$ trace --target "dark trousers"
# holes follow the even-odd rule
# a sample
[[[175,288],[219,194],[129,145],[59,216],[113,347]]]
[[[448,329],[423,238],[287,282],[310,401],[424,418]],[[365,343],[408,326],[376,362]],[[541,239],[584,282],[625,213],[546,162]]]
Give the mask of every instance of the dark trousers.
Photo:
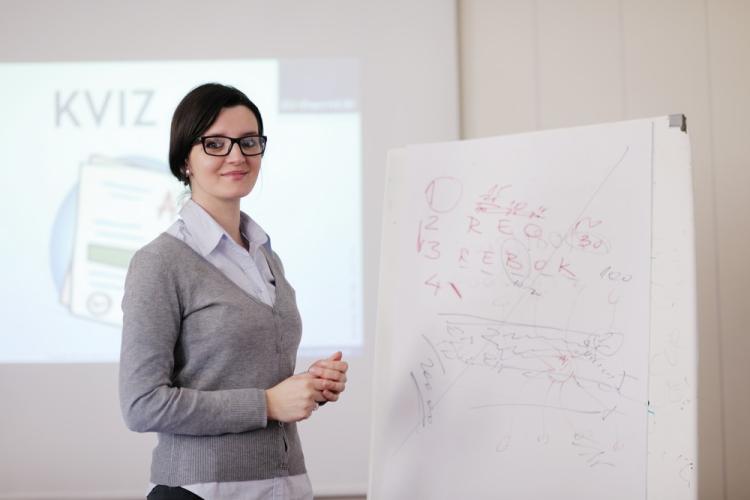
[[[173,487],[161,485],[156,485],[147,496],[147,500],[203,500],[201,497],[181,487]]]

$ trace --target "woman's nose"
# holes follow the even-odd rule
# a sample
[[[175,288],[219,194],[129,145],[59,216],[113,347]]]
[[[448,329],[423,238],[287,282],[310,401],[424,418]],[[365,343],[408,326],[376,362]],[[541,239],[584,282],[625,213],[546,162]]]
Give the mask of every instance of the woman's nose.
[[[232,143],[230,147],[230,151],[227,157],[227,160],[234,163],[244,162],[245,158],[241,151],[240,145],[237,143]]]

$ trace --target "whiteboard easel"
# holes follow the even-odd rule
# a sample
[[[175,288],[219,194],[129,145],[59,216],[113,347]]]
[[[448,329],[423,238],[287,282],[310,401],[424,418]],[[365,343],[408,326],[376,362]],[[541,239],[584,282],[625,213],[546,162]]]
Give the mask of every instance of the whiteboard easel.
[[[695,288],[689,143],[682,115],[481,140],[410,147],[391,152],[384,215],[369,498],[450,498],[462,493],[473,498],[572,496],[594,498],[607,492],[607,497],[696,499],[696,366]],[[612,331],[599,328],[605,314],[615,315],[618,306],[606,307],[608,303],[628,302],[631,320],[612,320]],[[562,312],[575,310],[571,296],[585,297],[586,312],[563,322]],[[519,321],[517,317],[538,317],[530,304],[541,306],[540,321]],[[651,336],[635,343],[636,332],[650,329]],[[471,195],[473,212],[458,213]],[[635,292],[639,276],[647,280],[639,285],[647,300]],[[593,357],[586,347],[591,341],[597,345]],[[651,222],[645,230],[637,226],[639,219]],[[484,294],[496,294],[494,301],[484,301]],[[552,200],[552,208],[534,204]],[[647,244],[634,242],[640,234]],[[596,213],[610,221],[607,227]],[[566,303],[556,312],[555,303]]]

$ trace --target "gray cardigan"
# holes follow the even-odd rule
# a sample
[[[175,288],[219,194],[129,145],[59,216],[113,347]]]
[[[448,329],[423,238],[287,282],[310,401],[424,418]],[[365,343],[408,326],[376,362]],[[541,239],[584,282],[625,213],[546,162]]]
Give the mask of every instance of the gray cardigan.
[[[158,443],[153,452],[151,479],[153,483],[174,486],[203,482],[255,480],[306,473],[304,460],[295,424],[266,421],[265,391],[294,373],[296,354],[301,336],[301,323],[293,290],[284,277],[278,255],[263,248],[275,280],[276,299],[273,308],[251,297],[182,241],[164,233],[135,254],[129,266],[122,305],[124,315],[119,380],[121,408],[127,426],[136,432],[158,432]]]

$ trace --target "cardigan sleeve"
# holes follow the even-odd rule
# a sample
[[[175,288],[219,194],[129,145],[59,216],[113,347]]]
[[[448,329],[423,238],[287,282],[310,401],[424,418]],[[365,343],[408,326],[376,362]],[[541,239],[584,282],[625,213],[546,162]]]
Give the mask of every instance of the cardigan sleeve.
[[[156,253],[140,249],[134,256],[129,266],[122,303],[123,323],[119,377],[120,406],[126,424],[132,431],[193,435],[214,435],[243,432],[265,427],[267,423],[265,391],[255,388],[206,391],[174,386],[172,379],[174,367],[174,350],[180,334],[182,311],[176,278],[163,257]]]

